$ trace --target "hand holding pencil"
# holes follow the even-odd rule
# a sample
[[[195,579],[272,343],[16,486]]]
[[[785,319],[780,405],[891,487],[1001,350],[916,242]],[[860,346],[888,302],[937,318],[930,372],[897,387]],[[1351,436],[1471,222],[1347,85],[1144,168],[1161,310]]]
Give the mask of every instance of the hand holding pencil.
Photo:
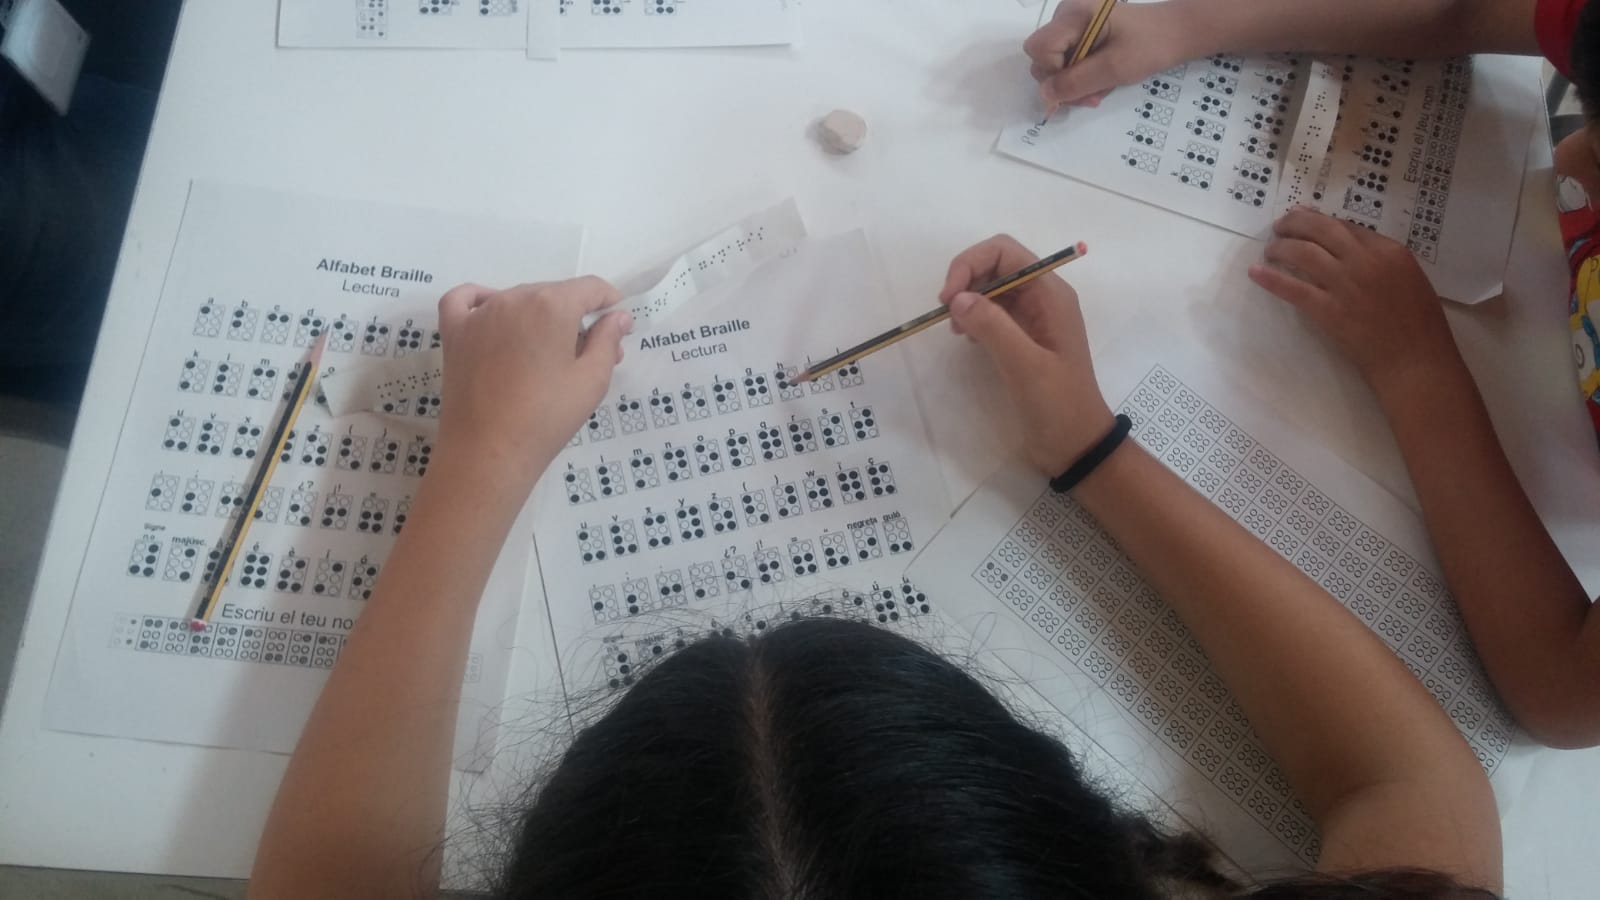
[[[1061,106],[1076,105],[1094,106],[1117,86],[1136,83],[1189,59],[1206,54],[1185,17],[1182,2],[1106,4],[1103,0],[1063,0],[1052,18],[1026,41],[1023,48],[1032,61],[1032,75],[1040,84],[1040,95],[1049,114]]]
[[[1031,463],[1048,478],[1060,475],[1111,429],[1115,417],[1100,392],[1090,355],[1089,345],[1076,291],[1056,274],[1048,274],[1013,289],[997,302],[974,290],[997,276],[1034,263],[1038,257],[1011,237],[999,236],[972,247],[952,261],[940,298],[949,308],[956,330],[967,335],[985,350],[1018,410],[1025,436],[1024,449]]]

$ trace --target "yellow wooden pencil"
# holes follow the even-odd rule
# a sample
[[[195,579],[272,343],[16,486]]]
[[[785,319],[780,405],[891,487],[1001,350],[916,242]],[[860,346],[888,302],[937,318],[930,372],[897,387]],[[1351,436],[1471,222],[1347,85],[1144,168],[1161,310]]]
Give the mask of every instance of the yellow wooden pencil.
[[[1102,0],[1101,4],[1085,29],[1075,50],[1066,60],[1066,67],[1070,67],[1079,63],[1089,54],[1098,40],[1110,17],[1117,0]]]
[[[229,578],[248,529],[258,510],[266,489],[283,453],[294,423],[311,395],[326,342],[325,334],[313,347],[309,358],[302,367],[296,385],[268,443],[269,451],[262,460],[249,487],[244,506],[231,528],[221,550],[219,561],[212,580],[190,623],[193,630],[202,631],[207,627]]]
[[[950,315],[948,307],[942,306],[820,362],[811,365],[794,379],[794,383],[804,383],[829,374],[948,319]],[[992,300],[1047,274],[1087,253],[1086,243],[1080,242],[1013,273],[996,279],[974,290]]]

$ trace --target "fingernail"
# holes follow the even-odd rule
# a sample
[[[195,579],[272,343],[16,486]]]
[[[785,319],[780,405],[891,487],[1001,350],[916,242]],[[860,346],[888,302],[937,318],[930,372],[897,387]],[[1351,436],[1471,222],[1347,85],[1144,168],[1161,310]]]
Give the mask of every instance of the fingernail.
[[[622,329],[625,334],[631,334],[635,324],[635,320],[633,314],[627,310],[620,312]]]
[[[1103,98],[1095,98],[1084,101],[1084,105],[1090,108],[1097,108],[1101,103]]]
[[[979,298],[976,294],[969,292],[963,292],[952,298],[949,305],[952,314],[956,316],[963,316],[976,304]]]

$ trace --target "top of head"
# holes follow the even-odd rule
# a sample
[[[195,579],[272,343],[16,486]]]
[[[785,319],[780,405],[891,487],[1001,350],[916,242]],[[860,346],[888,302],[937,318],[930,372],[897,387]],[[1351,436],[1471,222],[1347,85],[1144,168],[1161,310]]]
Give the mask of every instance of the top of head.
[[[834,619],[812,619],[784,625],[753,638],[715,637],[680,650],[648,671],[598,722],[582,731],[525,813],[498,893],[507,898],[693,897],[698,898],[963,898],[1155,898],[1172,896],[1174,884],[1189,884],[1197,896],[1228,896],[1233,888],[1211,868],[1207,847],[1194,836],[1171,838],[1088,784],[1065,746],[1022,723],[986,688],[960,668],[916,643],[871,625]],[[1363,897],[1432,896],[1424,893],[1368,892]],[[1336,896],[1307,890],[1296,897]]]

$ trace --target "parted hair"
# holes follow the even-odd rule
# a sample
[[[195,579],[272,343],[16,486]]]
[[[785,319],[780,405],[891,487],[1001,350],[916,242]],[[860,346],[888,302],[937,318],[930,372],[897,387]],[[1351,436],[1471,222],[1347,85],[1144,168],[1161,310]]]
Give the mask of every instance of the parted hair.
[[[1313,878],[1246,886],[1233,883],[1213,866],[1210,846],[1194,834],[1170,834],[1093,786],[1065,745],[1020,721],[981,681],[921,644],[865,623],[818,618],[787,624],[752,638],[717,636],[689,646],[653,667],[598,721],[580,733],[523,813],[495,893],[506,900],[694,897],[707,900],[1083,898],[1138,900],[1165,898],[1492,898],[1429,872],[1383,872],[1340,880]]]

